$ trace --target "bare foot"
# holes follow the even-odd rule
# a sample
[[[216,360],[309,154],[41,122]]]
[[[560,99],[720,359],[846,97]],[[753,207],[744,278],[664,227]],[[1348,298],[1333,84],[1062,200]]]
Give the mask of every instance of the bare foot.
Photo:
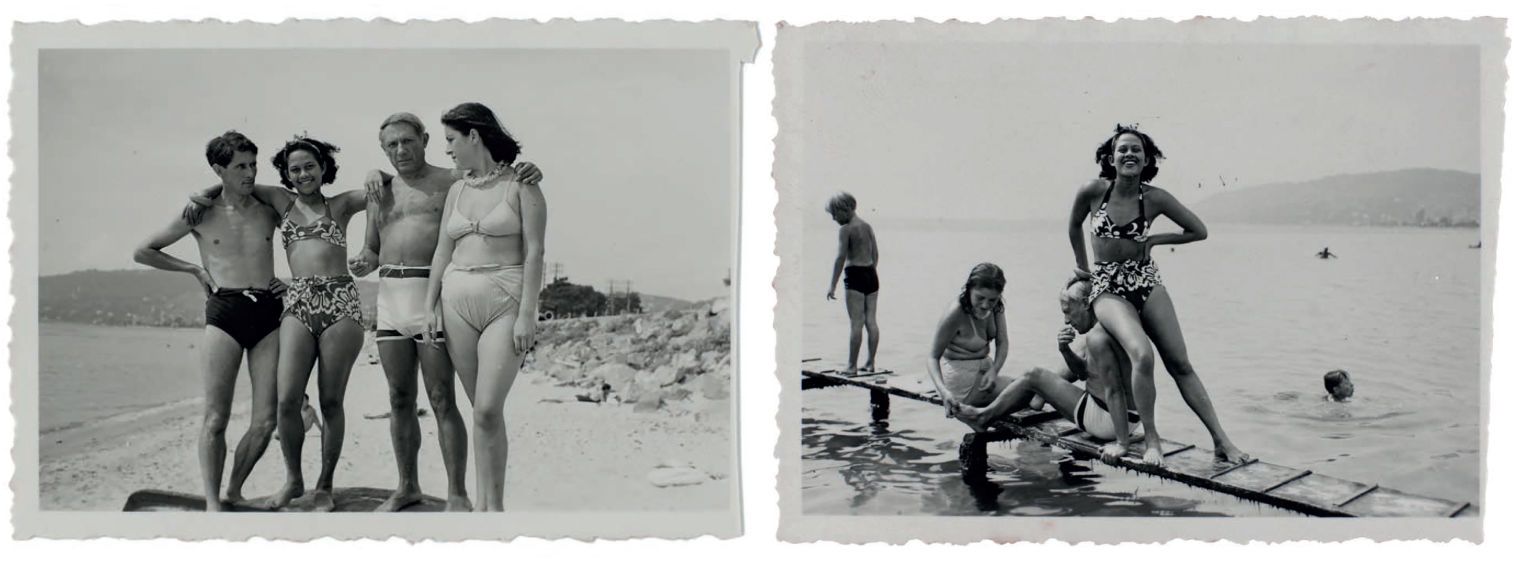
[[[318,489],[314,491],[312,496],[313,506],[312,512],[331,512],[335,509],[335,505],[331,495],[331,490]]]
[[[858,370],[856,367],[852,366],[842,371],[841,370],[841,374],[848,376],[852,376],[857,374]]]
[[[870,373],[877,372],[875,367],[874,362],[868,362],[862,368],[864,372]]]
[[[205,503],[205,512],[220,512],[228,510],[219,498],[211,497]]]
[[[403,489],[398,489],[373,511],[378,512],[396,512],[420,502],[424,497],[419,490],[415,488]]]
[[[982,419],[985,412],[980,408],[969,406],[961,406],[955,410],[955,417],[960,421],[971,427],[975,432],[981,433],[987,431],[985,424]]]
[[[287,481],[287,483],[275,494],[266,501],[265,507],[269,509],[276,510],[280,509],[286,506],[293,500],[305,494],[304,485],[301,481]]]
[[[1159,441],[1152,443],[1147,440],[1142,458],[1142,461],[1146,464],[1160,467],[1164,465],[1164,457],[1162,453]]]
[[[452,495],[447,499],[446,511],[453,512],[468,512],[473,510],[472,504],[467,496],[461,495]]]
[[[1233,464],[1243,463],[1252,459],[1250,455],[1242,451],[1229,442],[1223,443],[1216,443],[1214,456],[1217,461]]]
[[[237,504],[243,504],[247,502],[240,490],[235,491],[230,489],[227,493],[226,498],[227,503],[236,505]]]

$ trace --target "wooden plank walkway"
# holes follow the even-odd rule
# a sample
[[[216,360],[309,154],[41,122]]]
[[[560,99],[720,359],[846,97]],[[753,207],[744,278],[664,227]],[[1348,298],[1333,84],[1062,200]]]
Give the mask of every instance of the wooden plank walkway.
[[[1360,517],[1441,517],[1476,516],[1477,509],[1472,504],[1409,494],[1371,484],[1360,483],[1257,460],[1231,465],[1215,461],[1211,450],[1163,439],[1164,467],[1143,464],[1143,442],[1136,439],[1118,465],[1128,469],[1310,515]],[[987,433],[968,433],[960,448],[964,471],[986,471],[986,443],[1011,439],[1031,440],[1067,449],[1080,458],[1098,459],[1100,445],[1055,411],[1021,411],[994,421]],[[936,405],[944,404],[932,388],[914,390],[894,383],[905,382],[885,371],[846,376],[836,371],[802,369],[802,390],[849,385],[869,390],[873,420],[886,421],[890,412],[890,395]]]

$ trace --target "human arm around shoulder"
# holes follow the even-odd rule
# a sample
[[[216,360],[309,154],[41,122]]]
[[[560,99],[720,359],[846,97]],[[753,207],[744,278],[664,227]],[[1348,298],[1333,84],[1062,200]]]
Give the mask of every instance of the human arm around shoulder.
[[[941,398],[946,412],[946,417],[954,417],[958,404],[942,378],[941,358],[956,334],[957,328],[954,321],[959,313],[959,308],[953,308],[943,315],[936,328],[927,360],[927,368],[930,380]]]
[[[519,301],[519,309],[514,332],[514,342],[519,355],[525,354],[532,348],[536,334],[537,320],[537,309],[544,265],[546,218],[546,202],[537,184],[521,184],[518,190],[519,208],[522,219],[524,262],[523,294]]]
[[[391,183],[394,176],[388,174],[382,170],[375,169],[370,171],[366,174],[363,186],[366,193],[367,198],[373,200],[383,200],[390,197],[391,193]]]
[[[536,185],[540,183],[543,177],[541,170],[533,162],[523,161],[518,161],[513,167],[519,182],[526,184],[532,184]]]
[[[154,233],[136,247],[133,259],[138,263],[162,270],[188,273],[195,277],[207,295],[214,293],[217,289],[214,281],[202,266],[185,261],[163,252],[163,248],[170,246],[192,232],[193,228],[183,218],[174,220]]]
[[[1168,192],[1160,188],[1151,187],[1146,193],[1147,197],[1156,203],[1158,210],[1158,214],[1165,216],[1184,230],[1179,233],[1163,233],[1150,235],[1146,243],[1150,246],[1184,244],[1204,240],[1208,235],[1207,228],[1201,219],[1189,209],[1178,201]]]
[[[838,247],[835,261],[833,265],[831,279],[826,297],[827,300],[835,300],[834,293],[841,275],[846,263],[850,241],[850,237],[847,227],[841,226],[838,232]]]

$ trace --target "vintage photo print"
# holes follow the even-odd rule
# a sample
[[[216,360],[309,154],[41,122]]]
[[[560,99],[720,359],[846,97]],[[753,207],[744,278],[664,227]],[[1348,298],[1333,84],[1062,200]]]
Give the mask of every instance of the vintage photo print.
[[[1506,42],[1503,20],[1204,20],[823,24],[780,28],[775,49],[778,189],[777,367],[780,380],[780,537],[789,541],[1162,541],[1175,538],[1251,540],[1405,538],[1481,540],[1488,369]]]
[[[759,47],[755,25],[743,22],[349,22],[24,24],[15,27],[11,220],[16,232],[12,408],[17,420],[14,524],[17,537],[334,538],[480,539],[738,536],[741,530],[736,391],[740,72]]]

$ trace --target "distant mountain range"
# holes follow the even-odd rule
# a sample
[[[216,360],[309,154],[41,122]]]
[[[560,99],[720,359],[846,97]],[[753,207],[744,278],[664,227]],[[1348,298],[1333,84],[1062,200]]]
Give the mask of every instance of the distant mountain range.
[[[58,275],[40,277],[38,285],[40,320],[91,324],[196,327],[204,325],[204,296],[196,281],[186,274],[154,270],[87,270]],[[357,280],[366,327],[373,327],[378,286],[374,280]],[[654,311],[685,307],[691,303],[677,299],[640,294],[645,310]]]
[[[1331,176],[1303,182],[1267,184],[1221,193],[1190,207],[1209,222],[1323,225],[1376,226],[1477,227],[1481,216],[1481,188],[1479,175],[1466,172],[1430,169],[1408,169],[1395,171]]]

